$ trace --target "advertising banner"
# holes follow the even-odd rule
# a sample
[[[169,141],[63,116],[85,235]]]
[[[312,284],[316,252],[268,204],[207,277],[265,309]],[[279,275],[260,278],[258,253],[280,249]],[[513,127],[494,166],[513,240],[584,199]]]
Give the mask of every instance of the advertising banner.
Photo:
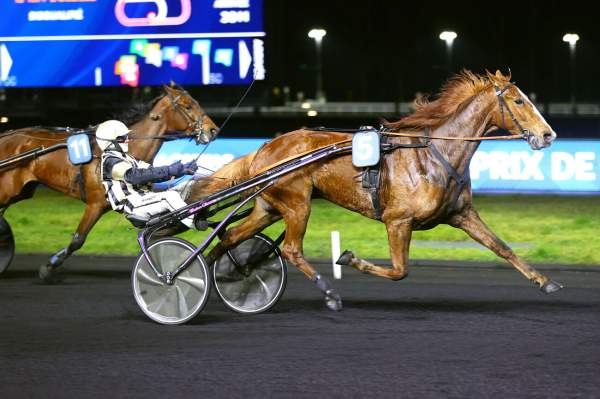
[[[565,193],[600,194],[600,140],[558,140],[549,148],[533,152],[525,142],[506,141],[484,142],[473,157],[470,169],[473,191],[480,193]],[[267,139],[223,139],[219,138],[209,146],[200,159],[200,164],[205,168],[204,173],[208,174],[234,159],[258,149]],[[156,159],[156,165],[165,165],[180,159],[185,162],[194,159],[203,148],[189,141],[180,140],[164,144]]]

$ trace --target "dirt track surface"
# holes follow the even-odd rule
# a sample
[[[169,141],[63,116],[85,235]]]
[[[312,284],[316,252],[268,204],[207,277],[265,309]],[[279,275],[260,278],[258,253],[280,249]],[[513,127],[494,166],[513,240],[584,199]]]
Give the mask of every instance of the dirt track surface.
[[[277,307],[262,315],[242,316],[227,310],[213,294],[204,312],[189,325],[170,327],[158,325],[145,318],[132,298],[128,269],[134,260],[126,258],[75,258],[69,262],[70,272],[62,286],[39,286],[34,273],[44,257],[22,256],[0,280],[0,394],[2,398],[39,397],[115,398],[120,397],[268,398],[273,397],[307,398],[392,397],[396,398],[535,397],[545,398],[600,397],[600,269],[590,272],[549,270],[544,273],[565,284],[566,288],[548,297],[540,293],[512,269],[459,268],[415,266],[406,280],[394,283],[346,270],[342,280],[333,282],[343,296],[345,309],[337,314],[325,309],[315,286],[291,269],[287,290]],[[323,267],[321,272],[330,275],[328,268]]]

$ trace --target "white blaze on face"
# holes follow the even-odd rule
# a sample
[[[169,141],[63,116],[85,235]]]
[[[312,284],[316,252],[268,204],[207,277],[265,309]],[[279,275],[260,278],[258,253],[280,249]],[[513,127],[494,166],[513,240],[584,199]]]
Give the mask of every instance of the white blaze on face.
[[[522,97],[525,100],[531,105],[533,109],[536,116],[548,126],[550,126],[545,119],[541,114],[537,108],[533,103],[521,90],[521,89],[515,86],[515,87]],[[550,130],[552,131],[551,127]]]

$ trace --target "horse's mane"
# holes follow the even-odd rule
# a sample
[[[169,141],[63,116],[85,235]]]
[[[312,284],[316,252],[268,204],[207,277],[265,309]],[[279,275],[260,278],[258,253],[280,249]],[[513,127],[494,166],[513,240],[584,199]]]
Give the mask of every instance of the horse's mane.
[[[112,119],[119,120],[129,126],[138,122],[144,118],[164,96],[163,94],[145,103],[140,102],[134,103],[126,110],[118,114],[114,114]],[[38,126],[33,127],[36,128],[43,129],[59,134],[70,134],[83,132],[86,129],[70,129],[73,131],[69,131],[69,128]],[[18,132],[22,131],[22,129],[12,129],[4,132],[0,132],[0,138],[6,137]],[[88,129],[96,127],[91,126]]]
[[[389,128],[394,130],[409,129],[416,129],[421,130],[426,128],[433,129],[437,128],[463,109],[473,97],[490,87],[492,83],[488,77],[476,74],[468,70],[464,69],[458,74],[449,79],[444,85],[435,100],[431,101],[425,96],[416,99],[414,103],[415,110],[412,114],[394,122],[384,121],[384,125]]]
[[[113,115],[113,119],[121,121],[126,125],[129,126],[138,122],[141,121],[164,96],[165,95],[161,95],[145,103],[140,102],[134,103],[126,110],[118,114]]]

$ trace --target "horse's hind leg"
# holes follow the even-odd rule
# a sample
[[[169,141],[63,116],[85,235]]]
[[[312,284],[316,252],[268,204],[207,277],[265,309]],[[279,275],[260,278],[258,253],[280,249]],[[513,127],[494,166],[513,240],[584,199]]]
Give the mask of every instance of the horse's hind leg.
[[[83,246],[89,232],[99,219],[107,210],[105,203],[96,203],[87,204],[84,214],[74,235],[68,247],[62,249],[54,254],[46,265],[42,265],[39,270],[39,278],[46,283],[54,283],[58,281],[57,276],[57,272],[59,268],[68,257]]]
[[[242,223],[228,230],[223,236],[219,242],[209,253],[206,257],[207,263],[211,265],[224,254],[227,250],[241,242],[251,237],[270,225],[281,219],[281,217],[278,213],[274,213],[272,209],[260,198],[258,198],[250,215],[243,220]]]
[[[355,257],[351,251],[346,250],[340,257],[336,263],[347,266],[351,266],[362,272],[382,277],[396,281],[405,278],[408,273],[408,258],[409,248],[412,232],[411,220],[403,219],[401,220],[395,220],[387,221],[386,225],[392,261],[392,268],[375,265],[365,260]]]
[[[306,275],[310,279],[314,282],[324,295],[324,299],[327,307],[332,310],[338,311],[342,309],[342,301],[340,296],[336,290],[332,287],[328,280],[321,276],[308,262],[304,256],[302,244],[310,214],[310,193],[308,193],[306,198],[294,198],[290,195],[287,196],[285,201],[278,198],[268,199],[269,203],[280,212],[284,219],[286,225],[286,229],[282,253],[284,257]]]
[[[547,294],[560,290],[562,285],[544,276],[527,264],[514,253],[510,247],[497,237],[481,219],[477,212],[473,208],[469,208],[452,218],[451,225],[461,229],[478,242],[485,246],[510,263],[518,270],[530,280],[536,282],[540,287],[541,291]]]

